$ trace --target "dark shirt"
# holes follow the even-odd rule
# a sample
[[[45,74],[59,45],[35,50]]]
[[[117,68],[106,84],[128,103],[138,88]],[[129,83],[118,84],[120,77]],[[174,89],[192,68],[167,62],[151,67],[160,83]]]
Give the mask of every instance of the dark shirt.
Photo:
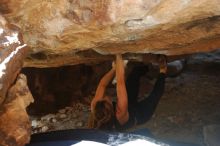
[[[122,131],[127,129],[135,125],[135,113],[134,108],[129,108],[128,106],[129,117],[128,121],[124,124],[122,125],[120,124],[116,117],[115,115],[114,117],[114,128],[119,131]],[[113,105],[115,113],[116,113],[116,104],[117,103],[113,102]]]
[[[166,75],[164,73],[160,73],[158,78],[155,84],[153,89],[148,97],[147,97],[142,101],[138,102],[136,106],[130,106],[128,107],[129,117],[128,121],[125,124],[121,125],[118,121],[116,117],[113,119],[115,119],[114,122],[115,129],[121,131],[125,130],[137,124],[142,124],[147,121],[151,118],[155,110],[157,105],[159,102],[160,98],[163,94],[164,90],[165,78]],[[114,101],[113,104],[115,112],[116,114],[116,104]]]

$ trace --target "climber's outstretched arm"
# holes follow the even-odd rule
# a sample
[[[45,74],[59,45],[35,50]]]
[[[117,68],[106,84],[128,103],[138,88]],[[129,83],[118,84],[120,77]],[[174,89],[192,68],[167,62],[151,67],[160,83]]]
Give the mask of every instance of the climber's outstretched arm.
[[[94,107],[96,102],[103,99],[104,98],[104,94],[107,86],[114,76],[115,74],[115,67],[113,66],[111,70],[104,75],[100,81],[96,90],[95,96],[94,97],[91,103],[91,109],[93,110]]]
[[[116,58],[116,71],[117,87],[117,100],[116,113],[116,117],[119,122],[122,126],[124,124],[128,121],[129,117],[128,108],[128,103],[126,87],[125,82],[124,63],[121,55],[117,55]]]

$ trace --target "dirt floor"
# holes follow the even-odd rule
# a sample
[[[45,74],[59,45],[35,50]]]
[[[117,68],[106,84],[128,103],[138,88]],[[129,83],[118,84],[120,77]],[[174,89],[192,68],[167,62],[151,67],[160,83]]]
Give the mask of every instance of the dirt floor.
[[[189,58],[186,69],[176,78],[167,78],[166,82],[166,86],[165,93],[160,102],[153,118],[142,127],[148,127],[157,137],[172,139],[180,141],[196,143],[203,145],[203,127],[212,124],[220,124],[220,75],[220,52],[213,53],[196,55]]]
[[[200,54],[189,57],[187,65],[183,72],[179,76],[172,78],[166,78],[166,87],[165,92],[161,100],[153,117],[150,121],[143,125],[138,126],[133,128],[138,129],[144,127],[149,128],[154,135],[162,139],[170,139],[178,141],[187,142],[203,145],[204,144],[203,137],[203,127],[213,124],[220,124],[220,79],[220,51],[213,53]],[[31,116],[33,132],[34,133],[64,129],[81,128],[85,128],[86,126],[89,110],[89,101],[80,102],[80,101],[72,104],[56,113],[51,114],[41,117]]]

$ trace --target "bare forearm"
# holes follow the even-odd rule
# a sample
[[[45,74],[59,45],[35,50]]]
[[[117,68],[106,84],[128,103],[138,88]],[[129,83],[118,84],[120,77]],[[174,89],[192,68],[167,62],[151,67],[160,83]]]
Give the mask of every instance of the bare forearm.
[[[120,124],[122,125],[127,122],[129,117],[128,108],[128,103],[127,96],[126,87],[124,82],[117,82],[117,103],[116,116]]]
[[[117,86],[117,98],[118,96],[117,103],[117,107],[119,110],[119,112],[126,112],[128,107],[128,103],[127,96],[126,88],[125,84],[118,83]]]
[[[116,58],[116,72],[117,80],[121,81],[122,80],[124,79],[124,63],[122,59],[122,56],[121,55],[117,55]]]
[[[104,75],[101,80],[100,83],[102,86],[107,86],[109,83],[113,78],[115,74],[115,70],[113,67],[109,72]]]
[[[92,101],[91,104],[91,109],[93,110],[94,107],[97,101],[100,100],[104,98],[104,94],[106,89],[106,87],[113,77],[115,73],[115,69],[113,67],[109,72],[104,75],[100,81],[96,90],[96,92],[95,96]]]
[[[113,77],[115,73],[115,69],[113,67],[111,70],[104,75],[100,81],[96,90],[96,94],[95,95],[94,100],[98,100],[102,98],[103,98],[103,97],[106,87]]]
[[[120,60],[118,61],[117,59],[116,69],[117,85],[117,94],[118,100],[117,102],[119,109],[126,109],[127,107],[127,94],[125,82],[124,71],[124,67]]]
[[[128,116],[128,109],[127,111],[128,105],[127,94],[125,82],[124,71],[124,64],[122,59],[121,56],[117,55],[116,62],[116,69],[117,85],[117,110],[116,115],[117,113],[117,118],[119,118],[119,122],[120,120],[122,125],[127,120]]]

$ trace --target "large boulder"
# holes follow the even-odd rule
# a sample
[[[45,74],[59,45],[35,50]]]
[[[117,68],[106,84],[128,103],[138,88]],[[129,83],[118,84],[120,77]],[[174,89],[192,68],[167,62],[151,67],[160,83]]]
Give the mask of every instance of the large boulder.
[[[8,91],[7,97],[4,103],[4,105],[0,106],[0,145],[3,146],[23,146],[28,143],[29,143],[31,131],[31,126],[30,122],[29,117],[26,111],[27,106],[34,101],[34,100],[31,94],[27,85],[27,80],[25,76],[26,75],[20,74],[15,82]]]
[[[19,26],[22,30],[25,42],[31,47],[31,52],[25,62],[25,66],[44,67],[60,66],[65,65],[85,63],[89,63],[111,59],[110,54],[123,53],[132,53],[131,55],[137,54],[142,57],[145,53],[164,54],[171,56],[176,55],[192,54],[191,53],[211,51],[220,47],[220,0],[99,0],[97,1],[91,0],[2,0],[0,2],[0,11],[10,22]]]
[[[4,101],[7,94],[7,92],[11,85],[13,84],[23,65],[24,58],[25,58],[28,51],[27,46],[26,48],[27,45],[23,43],[21,32],[20,34],[19,29],[17,26],[7,23],[7,22],[4,18],[0,16],[0,106],[3,101]]]

